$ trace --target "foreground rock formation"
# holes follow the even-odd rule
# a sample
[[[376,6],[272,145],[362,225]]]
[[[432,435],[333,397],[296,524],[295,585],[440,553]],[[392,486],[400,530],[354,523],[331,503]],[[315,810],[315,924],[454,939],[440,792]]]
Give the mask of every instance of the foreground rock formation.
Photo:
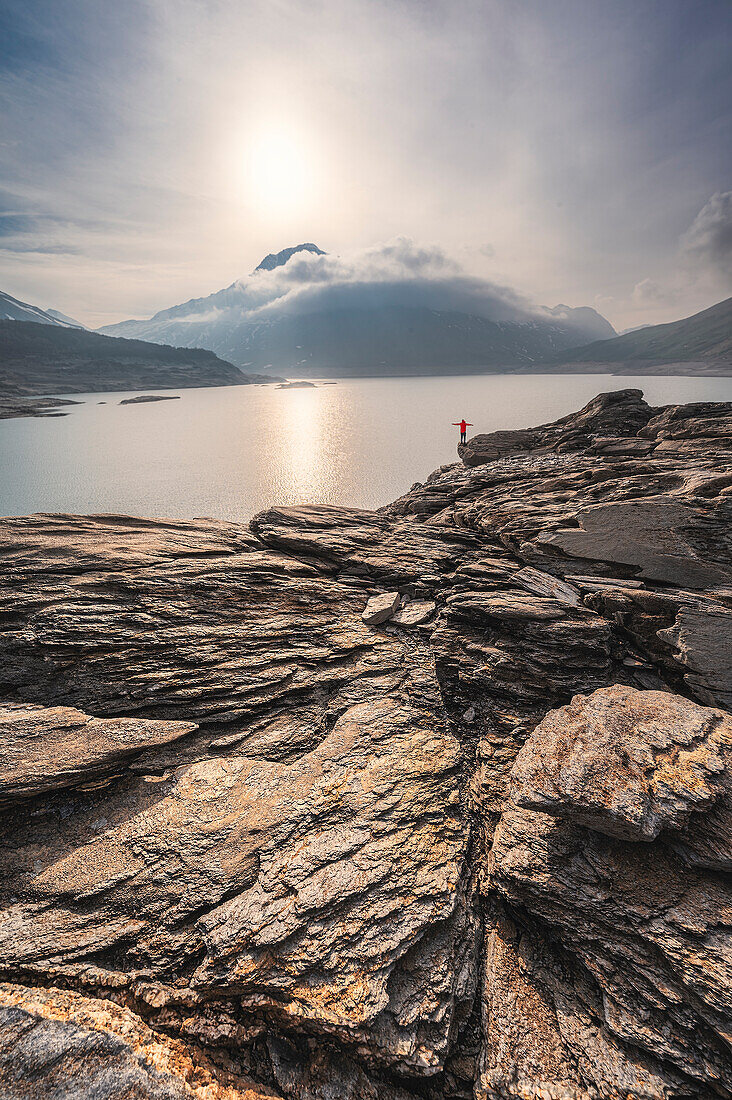
[[[381,512],[312,507],[272,509],[245,525],[38,515],[0,523],[0,712],[3,827],[0,939],[0,1080],[3,1096],[339,1100],[661,1099],[732,1096],[732,892],[730,886],[732,795],[732,404],[650,409],[638,391],[620,391],[551,426],[469,441],[463,457]]]

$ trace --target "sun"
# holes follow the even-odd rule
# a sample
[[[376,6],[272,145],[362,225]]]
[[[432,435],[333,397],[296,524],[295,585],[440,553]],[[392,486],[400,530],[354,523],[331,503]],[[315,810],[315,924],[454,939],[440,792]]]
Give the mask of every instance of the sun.
[[[254,205],[263,213],[282,214],[294,212],[306,204],[311,197],[314,185],[314,163],[312,155],[306,144],[295,134],[283,128],[268,128],[254,135],[248,150],[248,165],[249,187]]]

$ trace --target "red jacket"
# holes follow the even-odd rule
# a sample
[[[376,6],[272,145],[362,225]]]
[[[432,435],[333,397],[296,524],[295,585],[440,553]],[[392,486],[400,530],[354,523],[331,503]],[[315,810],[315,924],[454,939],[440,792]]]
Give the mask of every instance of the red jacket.
[[[466,422],[464,419],[459,422],[453,422],[453,426],[459,426],[461,433],[465,433],[468,426],[474,426],[470,422]]]

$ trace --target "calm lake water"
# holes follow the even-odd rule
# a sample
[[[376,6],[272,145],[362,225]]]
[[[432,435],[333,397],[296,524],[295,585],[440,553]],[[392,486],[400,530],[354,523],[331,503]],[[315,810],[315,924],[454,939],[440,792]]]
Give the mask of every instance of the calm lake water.
[[[441,465],[456,460],[457,429],[450,424],[463,416],[474,423],[471,433],[541,424],[579,408],[599,392],[631,386],[642,388],[650,404],[704,400],[732,400],[732,378],[644,378],[609,376],[474,376],[345,380],[311,389],[278,389],[272,386],[177,390],[180,400],[125,406],[118,403],[130,393],[71,395],[82,402],[62,418],[0,421],[0,515],[20,515],[33,512],[118,512],[169,518],[215,517],[241,521],[272,504],[322,503],[374,508],[394,499]]]

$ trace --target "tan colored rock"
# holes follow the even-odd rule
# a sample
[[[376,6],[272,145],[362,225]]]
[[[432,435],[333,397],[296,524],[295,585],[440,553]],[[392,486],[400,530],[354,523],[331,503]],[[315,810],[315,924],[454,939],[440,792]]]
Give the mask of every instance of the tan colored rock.
[[[467,595],[463,594],[449,597],[447,601],[453,613],[472,618],[481,618],[499,620],[557,620],[565,617],[565,611],[557,601],[521,593],[491,594],[476,593]]]
[[[536,728],[515,761],[510,790],[514,804],[556,816],[610,835],[633,841],[652,841],[665,829],[682,831],[693,813],[704,811],[732,794],[732,717],[719,710],[699,706],[678,695],[617,685],[577,697],[567,706],[551,712]]]
[[[367,625],[377,625],[387,621],[400,606],[400,596],[398,591],[381,593],[371,597],[368,601],[361,617]]]
[[[483,1037],[481,1073],[475,1092],[475,1100],[492,1100],[496,1097],[520,1100],[528,1096],[543,1100],[588,1100],[591,1094],[585,1089],[572,1057],[563,1044],[554,1003],[537,982],[522,957],[521,933],[504,913],[500,912],[488,923],[483,976]]]
[[[648,1074],[645,1089],[633,1091],[626,1079],[622,1088],[598,1089],[601,1099],[625,1100],[636,1094],[654,1100],[692,1095],[709,1100],[724,1090],[732,1072],[732,1059],[726,1039],[732,1007],[732,893],[724,877],[691,867],[659,839],[651,844],[631,844],[542,813],[511,807],[504,811],[493,842],[491,884],[531,923],[539,924],[599,995],[592,1015],[605,1036],[610,1035],[632,1059],[641,1054]],[[566,1011],[577,1012],[577,998],[565,990]],[[581,1044],[583,1032],[575,1030],[573,1043]]]
[[[513,574],[513,581],[530,592],[542,596],[547,596],[570,607],[583,608],[582,595],[575,586],[549,574],[544,573],[531,567],[525,567]]]
[[[94,718],[73,708],[38,706],[8,703],[0,705],[0,742],[2,749],[0,760],[0,802],[26,798],[59,789],[94,783],[104,776],[123,771],[127,763],[148,749],[169,744],[196,729],[196,724],[183,722],[164,722],[133,718]]]
[[[153,1004],[175,1000],[177,989],[207,996],[235,993],[240,1005],[273,1011],[295,1029],[304,1024],[368,1042],[374,1054],[421,1070],[438,1066],[446,1051],[452,1012],[470,980],[474,921],[462,898],[467,831],[458,814],[459,745],[445,732],[430,726],[408,703],[388,699],[350,707],[316,748],[289,765],[245,756],[192,763],[161,784],[137,783],[107,797],[103,809],[80,807],[61,831],[53,816],[28,821],[9,860],[4,922],[0,926],[0,956],[5,966],[24,966],[36,975],[83,975],[93,962],[98,981],[135,988],[143,981]],[[414,997],[430,1002],[434,1009],[424,1018],[414,1016],[407,1004]],[[114,964],[122,941],[131,964],[119,971]],[[181,942],[193,963],[179,972]]]
[[[77,1100],[182,1100],[271,1100],[281,1094],[244,1077],[230,1057],[228,1066],[216,1065],[200,1047],[190,1046],[149,1029],[142,1019],[125,1007],[58,988],[36,988],[0,983],[0,1086],[4,1100],[35,1100],[42,1096],[72,1097]]]
[[[434,601],[421,600],[413,600],[395,612],[390,619],[391,623],[402,626],[414,626],[422,624],[432,617],[436,609],[436,605]]]

